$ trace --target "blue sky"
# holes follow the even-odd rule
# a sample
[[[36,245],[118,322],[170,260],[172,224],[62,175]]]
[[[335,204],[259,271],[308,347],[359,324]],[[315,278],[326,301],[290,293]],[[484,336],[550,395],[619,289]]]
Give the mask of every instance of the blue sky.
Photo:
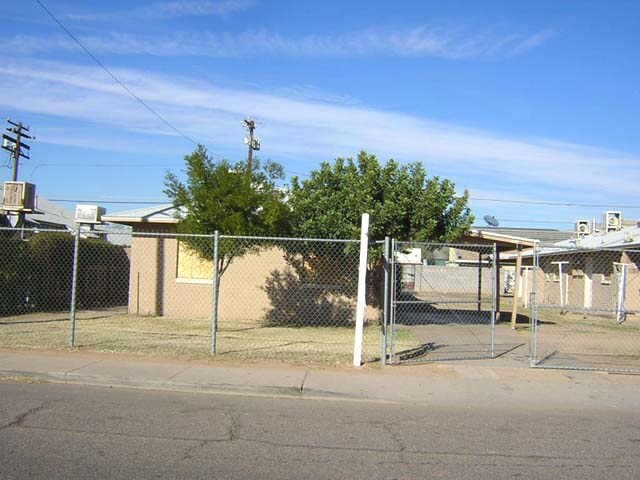
[[[186,136],[206,145],[215,158],[241,159],[246,153],[241,122],[247,115],[256,119],[263,147],[258,156],[281,162],[289,175],[305,176],[322,161],[356,154],[361,149],[403,162],[423,161],[429,173],[454,180],[460,192],[468,188],[476,218],[492,213],[505,225],[570,228],[575,219],[598,217],[607,209],[622,209],[625,218],[640,218],[640,121],[640,55],[640,5],[636,2],[502,2],[494,1],[402,2],[322,2],[235,0],[209,1],[105,2],[40,0],[123,83]],[[165,170],[179,171],[193,144],[162,123],[134,99],[69,38],[35,0],[0,4],[0,44],[5,55],[0,70],[0,113],[29,124],[37,138],[32,147],[32,159],[21,163],[20,179],[37,183],[38,193],[50,199],[144,201],[161,200]],[[10,179],[9,158],[3,157],[0,180]],[[104,203],[110,212],[132,206]],[[547,205],[543,202],[578,206]]]

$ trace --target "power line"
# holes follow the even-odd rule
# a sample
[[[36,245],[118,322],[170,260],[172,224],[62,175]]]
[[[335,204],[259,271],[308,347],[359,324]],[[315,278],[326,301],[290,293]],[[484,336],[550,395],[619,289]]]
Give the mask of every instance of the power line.
[[[153,201],[121,200],[113,200],[91,199],[78,199],[56,198],[51,198],[47,200],[54,202],[73,203],[110,204],[130,204],[151,205],[155,205],[167,203],[171,203],[168,199]]]
[[[506,222],[513,223],[524,223],[547,224],[565,224],[572,225],[575,223],[572,221],[567,221],[566,219],[560,220],[541,220],[519,219],[505,219],[499,218],[501,224]]]
[[[122,81],[95,56],[55,15],[47,8],[41,0],[34,0],[71,39],[99,66],[119,85],[133,98],[168,127],[179,135],[195,145],[199,144],[195,140],[184,133],[165,118],[142,99],[138,96]]]
[[[164,168],[170,168],[174,165],[165,165],[145,163],[129,163],[125,164],[121,163],[119,164],[111,163],[113,164],[101,163],[39,163],[37,167],[77,167],[81,166],[84,168],[112,168],[110,169],[119,168],[153,168],[157,169]]]
[[[469,196],[469,200],[493,202],[501,203],[516,204],[541,205],[550,206],[575,207],[604,208],[620,208],[633,209],[640,208],[640,205],[630,205],[608,204],[597,204],[577,203],[571,202],[549,201],[522,200],[510,199],[502,199],[478,197]]]
[[[115,164],[111,163],[71,162],[46,162],[42,163],[38,163],[34,168],[51,167],[73,167],[94,168],[107,168],[111,169],[116,168],[139,168],[144,169],[148,168],[159,169],[161,168],[168,169],[175,167],[175,165],[146,163],[125,163]],[[309,177],[311,174],[301,172],[285,170],[289,177],[293,175],[300,177]],[[8,164],[6,165],[0,165],[0,167],[11,168]]]

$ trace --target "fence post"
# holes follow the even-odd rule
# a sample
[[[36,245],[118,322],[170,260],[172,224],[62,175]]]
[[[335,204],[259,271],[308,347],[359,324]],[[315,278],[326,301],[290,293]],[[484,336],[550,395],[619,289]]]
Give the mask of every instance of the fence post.
[[[627,267],[630,265],[628,264],[617,262],[613,262],[614,268],[614,272],[618,272],[616,284],[617,291],[616,300],[616,321],[619,325],[625,322],[627,313],[625,304],[626,300]]]
[[[390,292],[391,296],[390,303],[390,322],[389,329],[387,333],[391,343],[390,359],[392,363],[396,363],[396,335],[395,328],[397,308],[396,300],[397,302],[396,269],[396,253],[398,248],[396,239],[392,238],[391,243],[390,272]]]
[[[76,294],[77,290],[77,279],[79,255],[80,225],[78,225],[75,232],[74,241],[74,252],[72,272],[71,294],[70,315],[71,330],[70,339],[70,346],[75,348],[76,336],[76,308],[77,298]]]
[[[217,346],[218,311],[219,285],[218,256],[219,258],[219,232],[217,229],[214,233],[213,258],[213,281],[211,326],[211,355],[216,355]]]
[[[533,266],[532,291],[530,297],[530,334],[529,357],[529,363],[531,367],[535,366],[537,362],[537,341],[538,319],[538,307],[537,302],[538,294],[539,254],[538,243],[535,243],[533,249]]]
[[[479,314],[482,310],[482,267],[483,269],[482,260],[482,251],[478,251],[478,267],[477,290],[477,311]]]
[[[498,251],[497,244],[493,243],[493,248],[492,289],[492,301],[491,324],[491,358],[495,358],[495,337],[497,310],[499,303],[499,297],[500,293],[499,288],[499,277],[500,273],[499,270]]]
[[[355,335],[354,343],[353,366],[360,367],[362,363],[362,359],[364,320],[366,308],[366,284],[367,262],[368,244],[369,214],[363,212],[361,224],[360,252],[357,297]]]
[[[387,348],[387,328],[389,324],[389,316],[390,312],[389,309],[390,303],[389,299],[390,275],[390,265],[391,245],[391,241],[390,237],[386,236],[384,242],[384,269],[383,302],[383,319],[381,333],[382,336],[381,341],[381,365],[386,366]]]

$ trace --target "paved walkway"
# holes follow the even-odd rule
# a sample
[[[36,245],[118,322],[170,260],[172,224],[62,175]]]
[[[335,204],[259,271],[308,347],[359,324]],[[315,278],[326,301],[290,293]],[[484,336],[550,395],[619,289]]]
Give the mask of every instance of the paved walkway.
[[[170,390],[277,396],[282,395],[298,397],[397,402],[417,404],[478,407],[501,405],[529,409],[554,407],[558,409],[577,408],[640,408],[640,376],[598,373],[532,369],[501,359],[393,367],[333,368],[306,368],[280,364],[260,365],[234,365],[212,361],[184,361],[126,357],[104,354],[0,350],[0,378],[10,379]]]

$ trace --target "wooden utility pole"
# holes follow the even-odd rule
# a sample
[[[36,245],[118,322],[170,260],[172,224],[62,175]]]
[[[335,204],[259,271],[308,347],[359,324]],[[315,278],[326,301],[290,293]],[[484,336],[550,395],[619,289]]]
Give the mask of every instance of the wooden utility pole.
[[[248,118],[243,121],[243,125],[248,129],[249,135],[248,137],[245,137],[245,142],[248,146],[247,169],[249,175],[252,171],[253,155],[253,150],[260,150],[260,142],[258,138],[254,138],[255,121],[249,118]]]
[[[21,150],[30,150],[30,146],[24,142],[24,139],[32,140],[36,138],[28,135],[29,131],[29,127],[24,125],[20,122],[16,123],[9,119],[6,119],[10,126],[6,128],[6,131],[15,135],[15,137],[5,134],[2,135],[2,148],[8,151],[12,154],[13,164],[13,170],[12,181],[18,181],[19,162],[20,158],[30,159],[30,157]]]

